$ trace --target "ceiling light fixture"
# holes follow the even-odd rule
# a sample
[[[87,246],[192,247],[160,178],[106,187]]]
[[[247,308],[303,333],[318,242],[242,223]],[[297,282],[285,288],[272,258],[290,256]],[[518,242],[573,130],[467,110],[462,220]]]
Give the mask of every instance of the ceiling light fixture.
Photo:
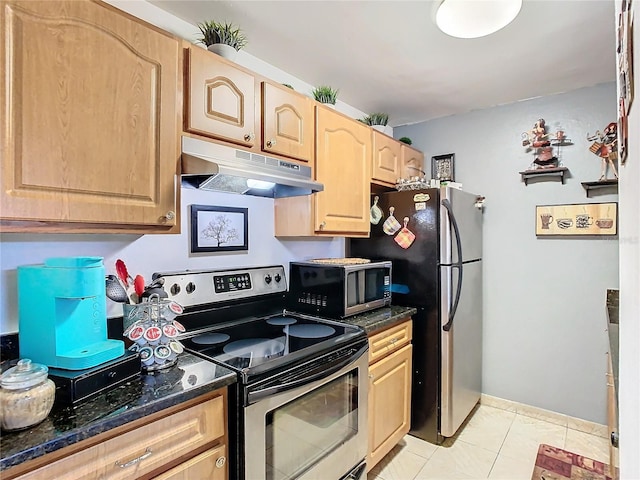
[[[520,11],[522,6],[522,0],[442,0],[437,9],[435,17],[437,26],[445,33],[451,36],[461,38],[476,38],[489,35],[503,28],[513,21]]]

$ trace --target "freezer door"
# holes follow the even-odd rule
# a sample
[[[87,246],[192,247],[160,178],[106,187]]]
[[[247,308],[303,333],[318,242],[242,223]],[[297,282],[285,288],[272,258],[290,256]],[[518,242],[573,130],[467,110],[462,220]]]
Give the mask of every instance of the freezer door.
[[[449,332],[441,329],[441,436],[452,437],[479,400],[482,386],[482,261],[463,264],[462,269],[454,267],[440,267],[441,287],[441,323],[444,327],[448,322],[450,326]],[[454,316],[450,318],[452,306],[455,302],[457,286],[462,276],[462,281],[457,309]]]
[[[440,222],[441,226],[440,237],[441,250],[440,255],[440,263],[446,265],[461,262],[471,261],[482,258],[482,211],[475,206],[478,195],[458,190],[453,188],[443,187],[441,191]],[[460,238],[462,255],[460,257],[456,243],[456,233],[448,211],[442,204],[442,200],[447,200],[451,207],[457,225]]]

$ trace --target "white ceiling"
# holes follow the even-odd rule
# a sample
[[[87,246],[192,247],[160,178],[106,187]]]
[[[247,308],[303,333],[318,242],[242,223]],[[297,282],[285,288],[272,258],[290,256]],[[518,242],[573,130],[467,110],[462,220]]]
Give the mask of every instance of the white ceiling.
[[[615,21],[613,0],[525,0],[520,14],[510,25],[490,36],[478,39],[455,39],[440,32],[433,22],[434,0],[410,1],[213,1],[188,0],[149,0],[155,5],[192,24],[207,20],[230,21],[240,26],[248,38],[247,52],[279,68],[312,85],[329,85],[339,89],[339,99],[365,112],[388,112],[390,125],[396,126],[561,92],[615,80]]]

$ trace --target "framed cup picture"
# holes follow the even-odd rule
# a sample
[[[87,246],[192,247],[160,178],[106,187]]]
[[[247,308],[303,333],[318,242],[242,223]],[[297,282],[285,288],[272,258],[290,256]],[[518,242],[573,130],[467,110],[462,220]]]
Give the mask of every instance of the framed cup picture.
[[[617,202],[609,203],[595,203],[560,205],[554,205],[536,206],[536,236],[557,236],[606,235],[613,236],[617,235]]]
[[[237,251],[248,250],[248,208],[241,208],[220,206],[190,205],[190,239],[191,253]]]
[[[454,176],[454,154],[452,153],[450,154],[434,156],[432,158],[432,166],[431,173],[432,179],[443,181],[455,181]]]

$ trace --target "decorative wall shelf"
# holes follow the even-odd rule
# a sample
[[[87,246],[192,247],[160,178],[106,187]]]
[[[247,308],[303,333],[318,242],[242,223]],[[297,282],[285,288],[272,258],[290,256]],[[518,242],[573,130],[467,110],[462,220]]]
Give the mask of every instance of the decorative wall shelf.
[[[532,179],[537,179],[545,177],[558,177],[564,185],[564,180],[565,174],[569,172],[569,169],[566,167],[555,167],[553,168],[543,168],[523,171],[519,172],[522,176],[525,185],[528,185],[528,181]]]
[[[616,194],[618,190],[618,179],[607,179],[605,180],[589,182],[581,182],[582,186],[586,191],[587,199],[591,196],[591,191],[597,191],[605,189],[613,191],[615,189]],[[605,193],[604,190],[602,193]],[[606,193],[609,193],[608,190]]]

